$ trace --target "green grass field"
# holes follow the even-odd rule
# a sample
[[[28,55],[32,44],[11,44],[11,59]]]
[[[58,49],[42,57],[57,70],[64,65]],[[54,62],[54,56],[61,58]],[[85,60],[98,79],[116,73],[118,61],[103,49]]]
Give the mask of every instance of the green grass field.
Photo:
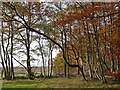
[[[59,78],[43,79],[37,79],[33,80],[23,79],[24,80],[18,79],[20,80],[6,81],[7,80],[3,81],[2,89],[3,88],[120,88],[120,84],[112,84],[114,83],[110,84],[111,83],[105,84],[101,84],[101,82],[99,81],[93,80],[95,81],[87,81],[89,82],[84,81],[77,77],[78,78],[70,78],[72,79],[66,78]]]

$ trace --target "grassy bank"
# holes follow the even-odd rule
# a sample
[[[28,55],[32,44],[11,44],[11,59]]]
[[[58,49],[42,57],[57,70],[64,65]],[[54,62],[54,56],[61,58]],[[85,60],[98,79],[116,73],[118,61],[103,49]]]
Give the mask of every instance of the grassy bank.
[[[101,82],[96,80],[85,82],[87,81],[84,81],[77,77],[78,78],[70,78],[72,79],[66,78],[59,78],[43,79],[37,79],[33,80],[23,79],[22,81],[22,79],[10,81],[3,81],[3,83],[2,87],[5,88],[120,88],[120,84],[112,84],[114,83],[110,84],[112,83],[105,84],[101,84]]]

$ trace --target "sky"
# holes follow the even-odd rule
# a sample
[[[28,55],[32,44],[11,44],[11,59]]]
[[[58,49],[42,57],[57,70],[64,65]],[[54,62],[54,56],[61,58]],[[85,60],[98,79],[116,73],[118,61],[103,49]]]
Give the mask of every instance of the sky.
[[[39,66],[39,65],[42,65],[42,58],[39,57],[34,54],[30,56],[33,56],[35,58],[39,59],[33,62],[33,61],[31,62],[31,66]],[[58,52],[58,50],[54,49],[52,53],[53,55],[52,55],[54,59],[56,56]],[[26,55],[22,56],[22,58],[19,57],[17,56],[15,57],[18,61],[19,59],[25,60],[26,59],[25,57],[26,57]],[[20,64],[14,60],[13,62],[14,64],[15,68],[16,66],[20,66]],[[1,15],[1,8],[0,8],[0,29],[1,29],[1,18],[2,18],[2,15]],[[36,44],[35,41],[34,44],[31,45],[31,48],[34,48]],[[48,60],[48,58],[45,58],[46,59],[46,61]],[[0,1],[5,1],[5,0],[0,0]],[[33,0],[33,1],[38,1],[38,0]],[[26,63],[23,64],[26,66]],[[0,34],[1,34],[1,30],[0,30]],[[0,58],[0,62],[1,62],[1,58]],[[0,54],[1,54],[1,51],[0,51]],[[46,65],[47,65],[47,62]],[[0,66],[1,66],[1,63]],[[32,0],[31,1],[32,1]],[[1,4],[0,5],[1,5]]]
[[[38,58],[38,56],[34,54],[30,55],[37,59],[39,60],[33,61],[31,62],[31,66],[41,66],[42,64],[42,59],[40,55]],[[52,53],[53,58],[55,58],[57,54],[59,51],[55,49],[54,49]],[[25,56],[26,58],[26,55],[24,55],[20,58],[19,56],[14,57],[18,60],[26,60]],[[14,60],[13,62],[15,67],[18,66],[20,66],[20,64]],[[34,42],[33,44],[32,42],[31,48],[35,48],[35,45],[38,44]],[[0,20],[0,29],[1,29],[1,18]],[[47,62],[48,59],[49,58],[45,58]],[[1,56],[0,58],[0,63],[1,61]],[[26,63],[23,64],[26,66]],[[1,34],[1,30],[0,30],[0,34]],[[0,53],[1,55],[1,50]],[[0,66],[1,68],[1,63]],[[14,51],[13,50],[13,52],[14,52]],[[47,63],[46,64],[47,66]]]
[[[44,63],[42,63],[42,58],[40,58],[36,55],[32,55],[33,57],[39,59],[35,61],[31,61],[31,66],[40,66]],[[52,53],[53,57],[54,59],[59,51],[54,49]],[[14,66],[16,67],[17,66],[21,66],[19,63],[14,60],[13,63],[14,61]],[[46,64],[47,67],[47,62],[48,58],[45,58]],[[19,60],[19,58],[15,58],[18,60]],[[26,66],[26,63],[23,64]],[[20,58],[23,59],[25,58]]]

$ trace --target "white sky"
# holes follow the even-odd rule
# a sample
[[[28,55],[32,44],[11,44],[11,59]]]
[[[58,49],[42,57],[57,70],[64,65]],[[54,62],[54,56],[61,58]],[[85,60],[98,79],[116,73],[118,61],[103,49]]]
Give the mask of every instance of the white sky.
[[[38,57],[36,54],[35,54],[31,55],[31,56],[37,59],[40,59],[33,62],[32,60],[31,62],[31,66],[38,66],[42,65],[42,58],[40,58],[41,56]],[[57,54],[59,51],[59,50],[54,49],[52,53],[53,58],[55,58]],[[22,55],[24,56],[19,56],[23,58],[19,58],[18,56],[15,57],[16,59],[22,61],[19,59],[26,60],[26,55]],[[14,66],[20,66],[20,64],[14,60],[14,62],[13,60]],[[34,45],[32,42],[31,48],[34,48],[36,44],[34,41]],[[0,21],[0,29],[1,29],[1,19]],[[0,63],[1,61],[1,56],[0,58]],[[47,60],[49,59],[45,58],[47,62]],[[26,66],[26,63],[23,64]],[[0,30],[0,34],[1,34],[1,30]],[[1,51],[0,53],[1,55]],[[1,67],[1,63],[0,65]],[[1,41],[1,40],[0,39],[0,41]],[[13,50],[13,52],[14,52],[14,51]],[[47,63],[46,64],[47,66]]]
[[[31,62],[31,66],[41,66],[42,64],[42,58],[40,58],[35,55],[33,55],[33,57],[38,59],[40,60],[32,61]],[[53,57],[54,58],[55,58],[58,52],[59,51],[54,49],[52,53]],[[13,63],[14,61],[14,66],[21,66],[19,63],[14,60]],[[47,66],[47,60],[49,59],[45,58],[46,64]],[[26,63],[23,64],[26,66]],[[18,59],[19,61],[19,58],[15,58]]]

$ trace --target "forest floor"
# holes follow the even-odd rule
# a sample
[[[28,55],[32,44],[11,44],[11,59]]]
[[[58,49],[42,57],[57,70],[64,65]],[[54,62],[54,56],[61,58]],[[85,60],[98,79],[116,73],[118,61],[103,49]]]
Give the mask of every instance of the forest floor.
[[[12,81],[3,80],[2,88],[120,88],[120,84],[111,83],[103,84],[99,81],[97,80],[92,80],[87,82],[83,80],[79,77],[76,77],[72,78],[53,78],[47,79],[49,78],[45,79],[38,79],[32,80],[24,79],[10,80]]]

